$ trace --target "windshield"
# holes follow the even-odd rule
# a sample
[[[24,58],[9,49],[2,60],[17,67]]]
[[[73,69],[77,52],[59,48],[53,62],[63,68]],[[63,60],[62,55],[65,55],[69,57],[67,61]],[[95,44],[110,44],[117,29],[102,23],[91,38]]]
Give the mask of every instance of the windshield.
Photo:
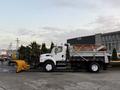
[[[63,48],[60,46],[59,46],[55,48],[55,54],[62,52]]]
[[[61,46],[56,46],[58,47],[54,47],[51,52],[51,53],[55,53],[55,54],[59,53],[63,51],[63,47]]]

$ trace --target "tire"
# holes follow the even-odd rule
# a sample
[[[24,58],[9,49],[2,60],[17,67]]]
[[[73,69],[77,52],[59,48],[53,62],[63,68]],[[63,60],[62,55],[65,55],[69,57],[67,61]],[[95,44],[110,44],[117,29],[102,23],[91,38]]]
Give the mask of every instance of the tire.
[[[49,72],[54,71],[55,67],[54,63],[52,61],[49,61],[45,62],[43,67],[44,69],[44,71]]]
[[[96,73],[100,71],[100,65],[98,63],[94,62],[92,63],[91,63],[89,67],[89,71]]]

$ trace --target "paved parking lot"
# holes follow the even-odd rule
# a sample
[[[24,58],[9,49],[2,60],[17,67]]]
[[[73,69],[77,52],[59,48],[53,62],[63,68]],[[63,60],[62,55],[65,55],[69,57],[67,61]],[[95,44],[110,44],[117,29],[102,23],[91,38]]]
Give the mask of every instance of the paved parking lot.
[[[4,65],[0,65],[0,90],[119,90],[120,88],[120,68],[110,68],[109,70],[100,72],[101,73],[89,73],[84,71],[76,72],[54,72],[50,73],[40,72],[27,72],[15,73],[13,67],[8,66]]]

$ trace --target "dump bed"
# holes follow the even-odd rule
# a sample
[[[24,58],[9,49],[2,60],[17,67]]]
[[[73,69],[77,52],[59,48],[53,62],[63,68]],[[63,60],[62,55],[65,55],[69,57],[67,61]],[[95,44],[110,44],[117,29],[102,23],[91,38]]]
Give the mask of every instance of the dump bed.
[[[106,50],[104,46],[92,45],[73,45],[75,46],[70,46],[70,56],[104,56],[106,54]]]
[[[76,46],[71,46],[70,49],[70,55],[71,59],[69,60],[74,61],[94,61],[92,60],[97,61],[102,61],[106,63],[109,63],[109,59],[108,56],[110,56],[107,52],[106,54],[106,50],[104,46],[98,46],[100,47],[96,46],[92,47],[92,45],[89,46],[88,44],[85,48],[85,46],[80,47]]]

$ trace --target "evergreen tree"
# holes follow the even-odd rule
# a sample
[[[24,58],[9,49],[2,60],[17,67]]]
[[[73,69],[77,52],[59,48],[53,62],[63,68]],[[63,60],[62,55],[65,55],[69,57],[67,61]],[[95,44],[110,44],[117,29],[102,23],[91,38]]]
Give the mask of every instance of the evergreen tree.
[[[117,56],[117,52],[115,48],[114,47],[112,54],[112,60],[117,60],[118,59]]]
[[[51,52],[54,46],[54,43],[52,41],[51,44],[49,52]]]
[[[45,43],[43,43],[41,49],[41,54],[49,53],[48,52],[48,50]]]
[[[22,45],[21,46],[18,50],[19,55],[19,59],[25,60],[25,49],[26,47]]]
[[[35,42],[32,42],[29,46],[31,50],[30,54],[31,56],[31,64],[35,66],[36,67],[39,63],[40,50],[40,45]]]
[[[31,48],[28,46],[26,46],[25,51],[25,57],[26,63],[27,61],[30,65],[31,61]]]

